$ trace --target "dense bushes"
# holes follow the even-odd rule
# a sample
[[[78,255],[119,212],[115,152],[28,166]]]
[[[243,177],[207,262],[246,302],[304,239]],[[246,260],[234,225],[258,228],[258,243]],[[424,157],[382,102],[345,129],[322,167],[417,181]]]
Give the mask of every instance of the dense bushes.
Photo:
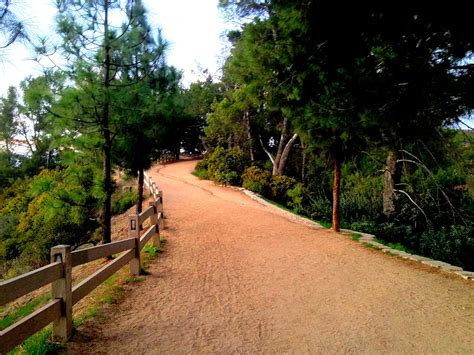
[[[260,194],[286,206],[298,212],[302,212],[302,204],[304,191],[302,183],[298,183],[296,179],[286,176],[272,176],[270,172],[262,169],[256,166],[251,166],[245,170],[242,176],[243,181],[242,186],[249,190]]]
[[[416,164],[406,165],[404,177],[400,183],[404,192],[397,192],[397,215],[390,221],[382,213],[382,198],[383,182],[382,178],[383,152],[371,152],[371,157],[366,156],[345,163],[342,171],[341,202],[341,227],[371,233],[388,243],[401,244],[406,248],[414,252],[458,265],[470,270],[474,270],[474,228],[473,223],[474,199],[465,188],[467,176],[462,173],[463,169],[452,164],[449,160],[445,161],[438,159],[436,168],[431,170],[420,162]],[[332,173],[316,158],[306,175],[306,182],[304,186],[293,177],[283,176],[272,176],[268,169],[262,168],[265,164],[261,162],[247,168],[239,175],[248,162],[241,151],[234,149],[229,151],[218,147],[208,158],[198,163],[196,169],[200,176],[221,182],[238,185],[241,181],[243,187],[279,203],[301,214],[322,222],[330,221],[332,205]]]
[[[208,178],[209,178],[225,185],[239,185],[241,182],[241,176],[245,169],[248,165],[249,161],[245,153],[238,148],[226,149],[218,147],[206,158],[205,166],[207,166]]]
[[[270,172],[259,168],[255,166],[251,166],[245,170],[242,176],[242,181],[243,181],[242,185],[244,188],[262,195],[269,195],[270,191],[270,185],[272,181],[272,176]]]
[[[97,228],[96,215],[96,208],[97,200],[91,193],[93,182],[93,174],[84,170],[79,174],[72,168],[62,170],[44,170],[36,176],[30,179],[18,181],[0,194],[0,253],[0,260],[3,266],[8,265],[7,261],[18,258],[28,261],[29,267],[36,267],[48,262],[50,249],[53,245],[62,244],[78,245],[90,241],[93,231]]]
[[[114,215],[123,213],[131,207],[136,204],[137,200],[137,193],[136,189],[126,189],[125,191],[121,190],[122,191],[116,191],[112,196],[112,212]]]

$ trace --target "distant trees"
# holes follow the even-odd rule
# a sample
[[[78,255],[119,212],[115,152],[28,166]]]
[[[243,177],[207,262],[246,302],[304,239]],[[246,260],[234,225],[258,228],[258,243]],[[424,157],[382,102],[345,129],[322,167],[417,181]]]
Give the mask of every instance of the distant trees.
[[[9,87],[6,98],[0,98],[0,139],[5,145],[6,152],[10,157],[12,153],[12,142],[18,130],[18,123],[16,119],[18,108],[18,95],[16,89],[13,87]]]
[[[234,47],[224,69],[224,79],[231,83],[226,99],[214,107],[214,111],[209,117],[206,141],[221,146],[226,138],[238,134],[240,148],[247,150],[248,142],[263,137],[261,147],[250,145],[256,149],[261,148],[269,156],[275,174],[282,174],[286,160],[279,161],[278,157],[285,157],[292,144],[303,142],[308,151],[324,156],[333,167],[333,229],[339,230],[340,178],[343,164],[373,149],[382,149],[385,153],[383,210],[386,220],[391,221],[398,215],[397,198],[414,200],[401,181],[402,175],[401,165],[411,160],[401,152],[422,141],[437,139],[443,126],[459,121],[462,114],[472,109],[472,77],[473,72],[472,59],[474,36],[468,26],[468,18],[453,7],[445,11],[441,5],[427,7],[417,2],[403,5],[371,2],[365,3],[318,1],[291,1],[221,1],[220,5],[228,17],[246,22],[241,31],[228,33]],[[268,141],[277,152],[272,153]],[[276,127],[280,133],[267,129]],[[246,138],[245,132],[252,132]]]

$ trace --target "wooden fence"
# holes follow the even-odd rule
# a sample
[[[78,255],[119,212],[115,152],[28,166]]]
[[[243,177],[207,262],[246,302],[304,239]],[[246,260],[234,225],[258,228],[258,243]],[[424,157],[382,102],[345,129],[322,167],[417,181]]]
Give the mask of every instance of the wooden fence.
[[[118,241],[107,244],[74,251],[67,245],[59,245],[51,248],[51,263],[43,267],[0,283],[0,306],[5,304],[48,284],[52,284],[52,300],[40,308],[4,330],[0,331],[0,354],[4,354],[49,324],[53,322],[53,335],[55,339],[65,342],[72,336],[72,310],[73,306],[116,272],[128,263],[131,275],[139,275],[141,263],[140,258],[140,251],[151,238],[153,246],[160,247],[160,231],[163,227],[163,194],[149,176],[145,174],[145,184],[149,189],[153,198],[148,207],[142,213],[129,216],[128,239]],[[107,257],[118,253],[122,253],[76,285],[72,285],[72,268],[98,259]],[[144,233],[141,226],[150,218],[150,226]]]

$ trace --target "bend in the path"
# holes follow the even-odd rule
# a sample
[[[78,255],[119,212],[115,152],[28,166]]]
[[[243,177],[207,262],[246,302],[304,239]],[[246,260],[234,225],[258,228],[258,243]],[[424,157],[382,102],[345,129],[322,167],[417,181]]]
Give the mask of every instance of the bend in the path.
[[[149,172],[164,192],[164,202],[168,229],[163,233],[167,236],[166,253],[153,264],[150,277],[130,294],[104,324],[94,323],[94,343],[72,347],[72,352],[136,353],[266,353],[417,352],[442,353],[449,352],[468,353],[474,350],[474,287],[471,283],[364,247],[328,230],[317,230],[288,219],[272,207],[262,205],[235,189],[220,187],[192,176],[193,162],[183,162],[153,169]]]

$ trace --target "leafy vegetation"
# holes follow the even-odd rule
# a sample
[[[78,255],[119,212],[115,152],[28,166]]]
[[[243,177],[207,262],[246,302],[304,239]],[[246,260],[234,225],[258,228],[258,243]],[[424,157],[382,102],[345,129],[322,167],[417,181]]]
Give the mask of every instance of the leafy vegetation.
[[[39,57],[55,51],[66,55],[65,65],[35,78],[24,78],[18,89],[12,88],[0,100],[0,245],[1,277],[9,277],[47,262],[51,245],[110,242],[110,215],[122,212],[136,199],[139,212],[143,195],[143,171],[164,154],[205,153],[205,159],[197,165],[195,175],[225,184],[241,185],[310,218],[331,223],[334,230],[344,227],[372,233],[385,241],[474,270],[474,208],[473,135],[455,127],[472,114],[474,41],[468,13],[436,4],[421,6],[374,2],[360,3],[320,1],[220,1],[218,5],[227,18],[243,25],[227,34],[231,48],[219,80],[210,76],[185,88],[180,85],[180,72],[166,62],[167,43],[160,33],[150,29],[143,2],[104,2],[80,0],[58,2],[57,31],[61,40],[50,48],[47,41],[36,47]],[[28,36],[7,4],[1,4],[15,26],[1,27],[8,44]],[[119,192],[112,179],[115,168],[137,177],[137,192]],[[18,140],[24,143],[26,154],[14,150]]]
[[[135,204],[137,200],[137,191],[132,189],[128,190],[122,191],[116,191],[112,196],[112,214],[122,214]]]
[[[221,1],[220,6],[226,16],[242,23],[242,30],[229,32],[228,37],[233,49],[224,67],[223,80],[226,89],[211,106],[203,139],[209,154],[196,168],[199,176],[244,186],[315,220],[332,221],[332,229],[343,227],[373,233],[397,249],[405,249],[444,260],[472,270],[474,266],[472,241],[474,213],[473,196],[473,136],[453,127],[472,112],[472,57],[474,41],[465,23],[465,15],[454,11],[443,12],[439,7],[405,7],[398,9],[387,3],[344,4],[340,6],[328,1],[275,1]],[[237,147],[249,157],[241,161],[247,169],[239,176],[222,166],[209,167],[209,157],[227,156],[222,149],[233,150]]]

